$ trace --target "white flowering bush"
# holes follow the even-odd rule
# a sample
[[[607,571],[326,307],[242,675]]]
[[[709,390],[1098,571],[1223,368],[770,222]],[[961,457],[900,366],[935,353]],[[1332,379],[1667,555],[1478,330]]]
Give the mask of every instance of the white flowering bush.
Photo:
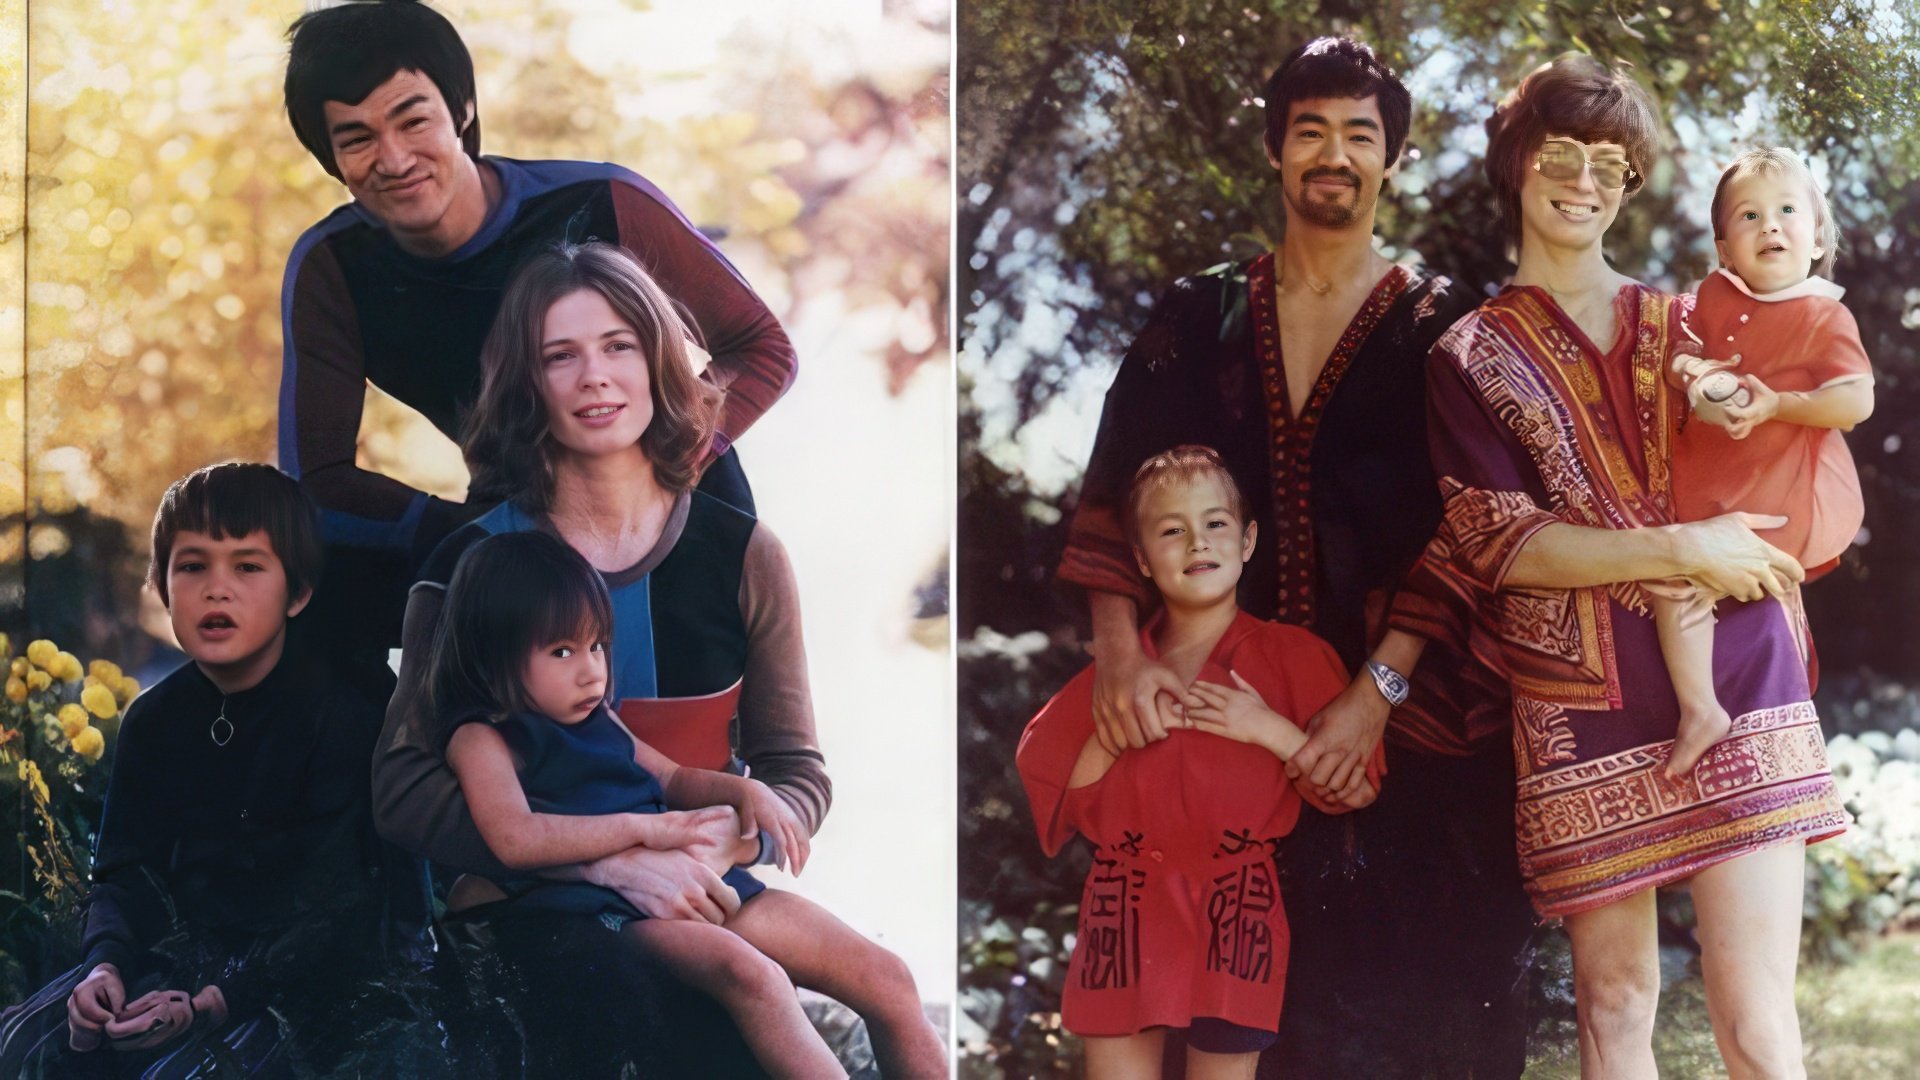
[[[1891,734],[1880,730],[1834,736],[1827,751],[1837,786],[1855,824],[1845,835],[1810,847],[1805,900],[1804,944],[1811,953],[1833,959],[1850,959],[1860,938],[1894,928],[1920,923],[1920,733],[1910,727]]]

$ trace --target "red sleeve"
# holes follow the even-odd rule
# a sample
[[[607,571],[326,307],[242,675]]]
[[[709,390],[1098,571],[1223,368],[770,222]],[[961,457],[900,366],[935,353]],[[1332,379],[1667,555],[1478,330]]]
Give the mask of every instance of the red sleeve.
[[[777,318],[712,242],[700,233],[665,197],[651,188],[616,180],[612,187],[620,243],[646,266],[670,297],[684,307],[712,361],[702,377],[725,393],[713,452],[723,452],[787,391],[795,376],[798,358]]]
[[[1839,379],[1864,375],[1872,377],[1872,366],[1861,341],[1856,321],[1844,305],[1836,301],[1822,306],[1823,310],[1810,336],[1814,351],[1804,359],[1815,387],[1822,386]]]
[[[1016,751],[1016,766],[1027,794],[1042,848],[1050,856],[1056,854],[1079,830],[1085,798],[1077,798],[1067,788],[1068,779],[1087,740],[1093,736],[1092,698],[1093,668],[1088,667],[1051,699],[1025,729]]]

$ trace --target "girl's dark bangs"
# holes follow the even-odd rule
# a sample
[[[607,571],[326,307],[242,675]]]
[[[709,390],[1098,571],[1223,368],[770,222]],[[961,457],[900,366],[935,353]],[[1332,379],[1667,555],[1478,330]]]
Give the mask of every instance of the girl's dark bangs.
[[[563,573],[555,575],[537,599],[532,623],[535,647],[558,641],[586,636],[598,641],[611,641],[613,627],[611,608],[604,587],[596,587],[599,583]]]

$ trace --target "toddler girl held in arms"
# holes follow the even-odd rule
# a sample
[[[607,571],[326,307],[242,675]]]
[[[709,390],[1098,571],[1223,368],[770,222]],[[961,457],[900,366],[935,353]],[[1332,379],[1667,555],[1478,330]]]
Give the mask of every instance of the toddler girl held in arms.
[[[845,1077],[845,1073],[804,1015],[793,984],[811,987],[847,1003],[866,1020],[882,1068],[888,1076],[944,1076],[944,1049],[921,1011],[919,995],[903,962],[798,895],[768,889],[740,867],[768,856],[752,817],[750,782],[743,776],[679,766],[629,733],[609,710],[608,648],[615,618],[605,582],[580,554],[547,533],[527,530],[480,539],[461,559],[451,581],[432,666],[431,711],[479,833],[498,860],[527,876],[501,883],[513,904],[530,904],[595,918],[682,981],[712,996],[729,1012],[761,1065],[779,1077]],[[600,859],[637,846],[688,852],[722,875],[743,902],[732,917],[649,918],[614,891],[585,883],[549,881],[532,875],[533,870]],[[791,839],[774,835],[771,846],[795,852]]]
[[[1685,387],[1694,412],[1673,441],[1672,476],[1677,521],[1698,521],[1734,511],[1785,517],[1784,525],[1760,531],[1763,538],[1800,560],[1811,578],[1831,569],[1861,527],[1864,509],[1859,481],[1841,433],[1868,418],[1873,408],[1873,376],[1854,318],[1838,300],[1845,291],[1820,274],[1830,274],[1837,250],[1837,227],[1823,194],[1798,157],[1780,148],[1763,148],[1740,155],[1719,180],[1710,211],[1721,267],[1701,285],[1690,324],[1702,356],[1678,353],[1671,372]],[[1728,734],[1734,721],[1715,699],[1712,607],[1720,596],[1697,596],[1689,601],[1655,598],[1660,642],[1681,708],[1681,720],[1667,772],[1676,779],[1690,771],[1710,747]]]
[[[1299,818],[1303,797],[1328,813],[1344,810],[1291,785],[1283,765],[1307,739],[1296,720],[1311,716],[1348,685],[1333,648],[1302,628],[1254,619],[1237,607],[1236,587],[1257,538],[1238,488],[1214,450],[1186,445],[1149,459],[1135,474],[1125,509],[1139,567],[1155,586],[1164,605],[1140,633],[1146,654],[1170,666],[1190,689],[1179,706],[1187,726],[1145,747],[1112,755],[1095,738],[1092,708],[1093,667],[1082,672],[1046,705],[1023,734],[1016,758],[1044,847],[1051,855],[1078,832],[1095,845],[1062,1007],[1064,1025],[1084,1039],[1090,1077],[1158,1077],[1165,1029],[1186,1028],[1189,1078],[1252,1076],[1257,1054],[1277,1039],[1290,939],[1273,860],[1277,847]],[[1380,781],[1384,759],[1377,748],[1368,769],[1367,799]]]

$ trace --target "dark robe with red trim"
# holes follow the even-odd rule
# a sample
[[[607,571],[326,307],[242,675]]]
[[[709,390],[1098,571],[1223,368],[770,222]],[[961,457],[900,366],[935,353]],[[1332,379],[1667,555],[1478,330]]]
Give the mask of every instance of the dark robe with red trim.
[[[1331,644],[1350,673],[1357,670],[1382,630],[1386,612],[1440,520],[1441,503],[1427,445],[1426,358],[1435,342],[1477,299],[1448,281],[1395,268],[1382,279],[1343,335],[1297,414],[1287,397],[1270,255],[1178,281],[1164,293],[1120,366],[1107,400],[1058,576],[1083,587],[1130,596],[1147,612],[1155,602],[1131,555],[1119,515],[1132,474],[1146,457],[1186,442],[1214,446],[1244,492],[1261,538],[1239,586],[1242,610],[1306,627]],[[1512,848],[1513,784],[1505,684],[1460,646],[1461,635],[1430,644],[1412,678],[1412,697],[1392,714],[1386,736],[1395,781],[1365,813],[1302,821],[1279,861],[1294,944],[1289,1005],[1279,1044],[1263,1056],[1262,1073],[1298,1080],[1422,1077],[1469,1069],[1486,1080],[1512,1080],[1525,1068],[1525,950],[1533,925]]]

